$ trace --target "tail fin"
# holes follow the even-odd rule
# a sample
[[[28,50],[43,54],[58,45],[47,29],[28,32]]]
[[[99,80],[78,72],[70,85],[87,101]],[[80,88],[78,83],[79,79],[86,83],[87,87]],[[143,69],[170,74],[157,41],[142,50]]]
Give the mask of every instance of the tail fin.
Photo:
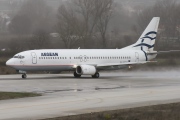
[[[160,18],[161,17],[154,17],[149,24],[145,30],[136,43],[127,47],[123,48],[124,49],[133,49],[138,50],[149,51],[153,51],[154,47],[157,34],[159,24]]]

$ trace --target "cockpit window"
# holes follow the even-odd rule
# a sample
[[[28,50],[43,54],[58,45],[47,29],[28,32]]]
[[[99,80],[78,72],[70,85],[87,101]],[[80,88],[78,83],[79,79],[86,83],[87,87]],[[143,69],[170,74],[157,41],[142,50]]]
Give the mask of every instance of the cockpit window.
[[[18,56],[14,56],[13,58],[18,58]]]
[[[20,59],[24,59],[24,56],[20,56]]]
[[[20,55],[16,56],[15,56],[12,58],[23,59],[26,57]]]

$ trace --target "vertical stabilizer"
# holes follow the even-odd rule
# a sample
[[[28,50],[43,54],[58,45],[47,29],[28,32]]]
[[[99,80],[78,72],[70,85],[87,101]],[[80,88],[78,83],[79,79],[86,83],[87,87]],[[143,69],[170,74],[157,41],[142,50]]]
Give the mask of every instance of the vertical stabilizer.
[[[161,17],[154,17],[149,24],[145,30],[136,43],[127,47],[123,48],[124,49],[133,49],[138,50],[149,51],[153,51],[154,47],[157,34],[159,24],[160,18]]]

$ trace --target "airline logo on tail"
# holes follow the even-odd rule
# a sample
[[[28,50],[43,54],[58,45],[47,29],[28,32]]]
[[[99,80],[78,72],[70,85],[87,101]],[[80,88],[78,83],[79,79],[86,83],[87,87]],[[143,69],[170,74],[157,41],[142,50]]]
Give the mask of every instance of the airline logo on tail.
[[[143,48],[143,46],[148,47],[148,49],[153,48],[155,44],[151,45],[150,45],[146,43],[143,42],[149,41],[147,42],[152,41],[155,41],[156,37],[157,33],[158,32],[152,31],[150,32],[147,33],[147,35],[146,33],[144,37],[140,38],[141,39],[141,43],[134,46],[135,47],[139,47],[140,45],[142,50]],[[153,35],[154,35],[155,37],[149,37]],[[152,42],[150,42],[150,43],[151,43]]]

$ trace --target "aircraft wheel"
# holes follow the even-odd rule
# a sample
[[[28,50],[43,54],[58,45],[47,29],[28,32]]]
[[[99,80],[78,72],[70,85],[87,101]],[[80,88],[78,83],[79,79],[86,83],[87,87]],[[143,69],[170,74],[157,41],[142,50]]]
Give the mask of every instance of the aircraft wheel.
[[[75,72],[74,72],[74,77],[76,78],[80,78],[82,76],[78,74]]]
[[[100,74],[98,73],[94,73],[96,74],[92,75],[92,78],[99,78],[100,76]]]
[[[22,78],[25,79],[27,78],[27,75],[26,74],[22,74]]]

